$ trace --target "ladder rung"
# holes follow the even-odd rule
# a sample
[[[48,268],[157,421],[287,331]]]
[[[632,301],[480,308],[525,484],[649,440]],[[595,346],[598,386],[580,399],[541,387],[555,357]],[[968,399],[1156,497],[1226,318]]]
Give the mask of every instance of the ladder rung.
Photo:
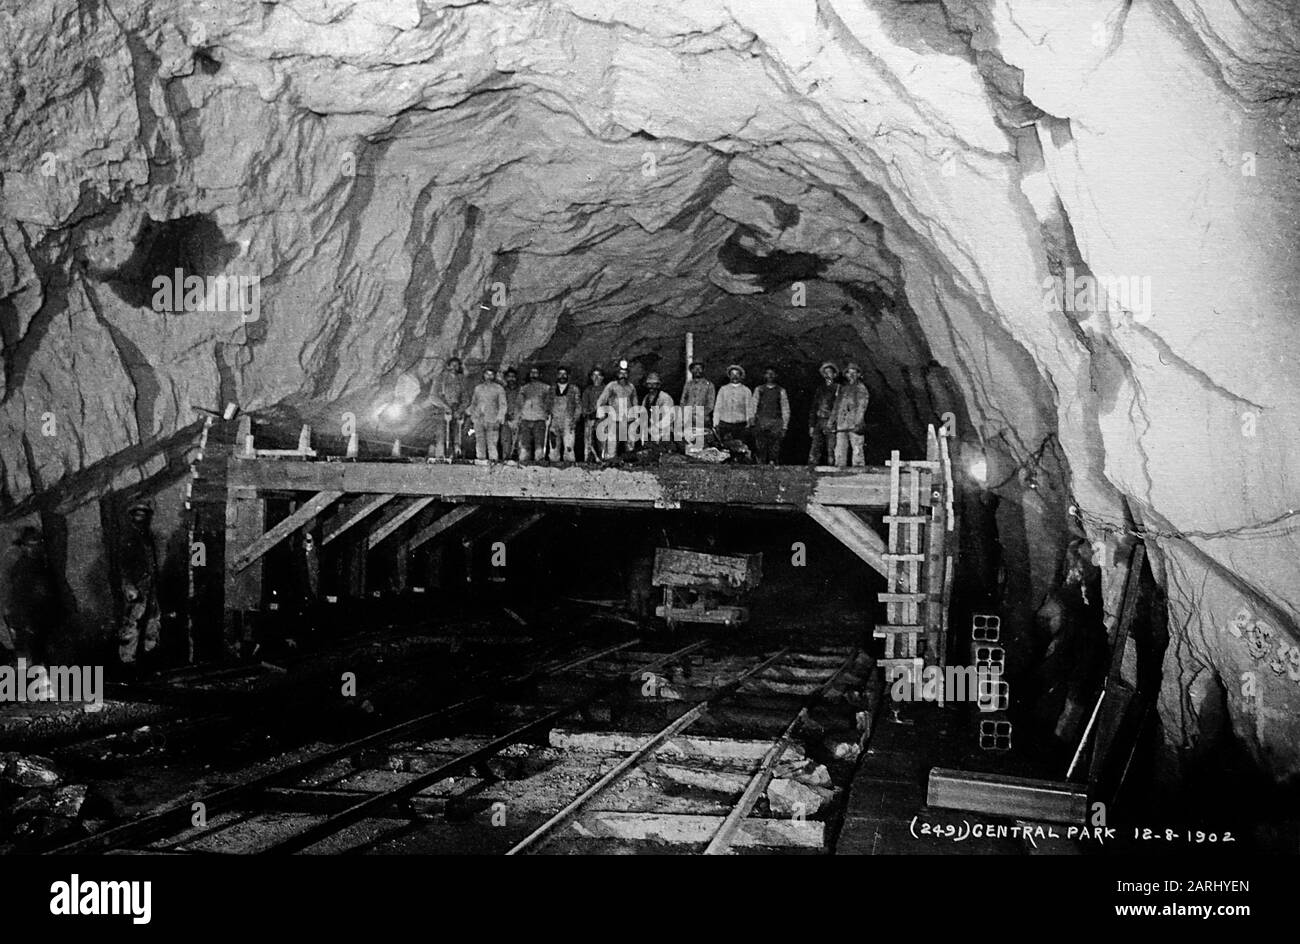
[[[932,460],[902,460],[896,463],[892,459],[885,462],[886,466],[890,466],[897,465],[901,468],[908,469],[926,469],[937,470],[940,462]]]
[[[895,602],[925,602],[929,599],[926,593],[878,593],[878,602],[892,603]]]
[[[926,523],[930,520],[930,516],[918,515],[885,515],[882,520],[887,524],[922,524]]]
[[[911,633],[921,633],[925,631],[924,627],[920,625],[893,625],[877,624],[874,629],[876,635],[902,634]]]
[[[888,561],[921,561],[925,560],[925,555],[921,554],[904,553],[904,554],[885,553],[881,555],[883,560]]]

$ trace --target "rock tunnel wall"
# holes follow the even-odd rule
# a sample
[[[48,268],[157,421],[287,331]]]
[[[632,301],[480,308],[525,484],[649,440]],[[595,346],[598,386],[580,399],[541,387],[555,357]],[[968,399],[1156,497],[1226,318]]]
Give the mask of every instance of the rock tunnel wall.
[[[175,449],[198,419],[192,408],[226,403],[330,430],[350,411],[374,437],[419,436],[420,415],[386,428],[376,412],[404,375],[427,385],[449,353],[477,362],[567,361],[581,371],[620,356],[675,366],[686,329],[715,369],[735,358],[860,358],[877,398],[914,431],[952,411],[963,446],[983,448],[1002,497],[1017,504],[1038,591],[1052,578],[1071,504],[1106,555],[1143,534],[1169,598],[1171,628],[1163,715],[1168,742],[1184,747],[1196,730],[1187,679],[1209,672],[1223,682],[1235,733],[1277,779],[1300,774],[1300,549],[1297,492],[1297,138],[1300,26],[1284,0],[1142,2],[735,0],[462,4],[381,0],[240,3],[40,0],[0,14],[2,148],[0,206],[0,496],[11,520],[39,511],[74,516],[88,496],[177,471]],[[156,310],[151,279],[170,268],[259,279],[257,312]]]

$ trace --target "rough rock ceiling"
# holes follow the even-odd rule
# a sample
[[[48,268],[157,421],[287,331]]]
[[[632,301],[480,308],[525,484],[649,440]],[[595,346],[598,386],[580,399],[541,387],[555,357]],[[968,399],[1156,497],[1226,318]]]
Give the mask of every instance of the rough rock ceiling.
[[[1276,771],[1300,771],[1300,680],[1263,662],[1228,626],[1240,608],[1293,645],[1300,614],[1298,487],[1297,168],[1300,26],[1288,1],[748,0],[449,3],[394,0],[246,2],[40,0],[0,14],[2,148],[0,488],[9,508],[124,451],[147,474],[149,447],[194,421],[191,404],[282,411],[328,430],[345,410],[364,417],[403,374],[425,381],[452,351],[476,361],[566,360],[581,367],[621,355],[675,361],[684,330],[695,330],[709,359],[861,357],[874,387],[913,429],[951,409],[962,436],[1014,471],[1056,434],[1069,467],[1044,470],[1054,487],[1016,494],[1037,537],[1059,535],[1062,504],[1084,508],[1093,535],[1144,526],[1181,641],[1171,649],[1166,721],[1182,715],[1198,674],[1226,678],[1238,731]],[[158,313],[143,301],[151,274],[173,265],[263,278],[260,318]],[[1067,271],[1151,279],[1150,310],[1132,315],[1055,310],[1044,303],[1046,281]],[[1240,673],[1261,670],[1262,709],[1236,695]],[[40,434],[49,413],[62,422],[61,435]]]

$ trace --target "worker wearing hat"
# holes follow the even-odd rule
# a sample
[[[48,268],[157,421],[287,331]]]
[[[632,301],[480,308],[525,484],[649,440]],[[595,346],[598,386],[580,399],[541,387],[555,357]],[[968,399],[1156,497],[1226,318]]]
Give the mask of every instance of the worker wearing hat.
[[[156,648],[160,634],[160,613],[157,596],[157,584],[159,571],[157,550],[151,526],[154,509],[148,499],[137,499],[128,506],[129,524],[120,540],[119,571],[124,609],[118,632],[118,653],[120,662],[125,666],[138,667],[142,656],[146,656]]]
[[[787,391],[776,382],[777,374],[775,367],[769,366],[764,369],[764,382],[753,389],[750,415],[754,433],[756,461],[761,464],[779,464],[781,448],[789,424],[790,412]]]
[[[601,441],[605,444],[604,459],[612,458],[619,452],[628,452],[633,448],[627,433],[633,421],[637,400],[636,389],[630,382],[627,360],[620,360],[616,379],[607,384],[597,401],[598,429]]]
[[[598,366],[591,369],[589,376],[589,386],[582,391],[580,399],[582,425],[583,423],[584,462],[596,462],[602,458],[603,439],[597,435],[598,419],[598,402],[605,388],[603,371]]]
[[[703,431],[710,425],[716,398],[716,389],[712,381],[705,377],[705,368],[702,362],[696,361],[689,365],[690,375],[684,386],[679,403],[683,420],[683,434],[688,443],[702,444]]]
[[[43,553],[43,540],[39,528],[27,524],[19,530],[14,540],[14,551],[5,568],[5,578],[0,589],[0,608],[13,639],[14,655],[32,665],[45,665],[50,637],[57,623],[57,604],[53,584]]]
[[[852,465],[858,467],[865,466],[865,417],[869,402],[869,391],[860,379],[860,370],[855,363],[850,362],[845,366],[844,373],[845,381],[839,388],[834,406],[833,419],[836,437],[835,464],[839,467],[847,467],[850,463],[850,452],[852,452]]]
[[[556,382],[550,389],[550,405],[548,427],[548,458],[554,462],[576,462],[575,450],[577,426],[582,410],[580,389],[576,383],[571,382],[567,366],[562,365],[556,368]]]
[[[642,443],[651,442],[668,442],[672,440],[675,411],[672,397],[662,389],[662,382],[658,373],[652,372],[645,377],[647,392],[641,404],[643,412],[641,439]]]
[[[727,368],[728,383],[718,389],[713,412],[713,426],[720,441],[737,440],[744,443],[747,431],[753,418],[752,411],[753,407],[751,390],[743,383],[745,376],[744,368],[736,363]]]
[[[833,362],[827,361],[821,364],[819,371],[822,381],[814,395],[809,409],[808,428],[811,441],[808,462],[809,467],[825,464],[829,465],[833,463],[835,445],[834,408],[839,386],[838,382],[839,370]]]

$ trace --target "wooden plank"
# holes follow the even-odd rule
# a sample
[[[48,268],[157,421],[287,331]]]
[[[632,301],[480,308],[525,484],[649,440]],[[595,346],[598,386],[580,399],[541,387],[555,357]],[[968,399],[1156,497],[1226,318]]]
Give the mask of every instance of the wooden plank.
[[[1088,821],[1087,791],[1081,785],[1058,781],[1041,780],[934,767],[930,772],[927,793],[927,804],[933,807],[964,810],[1009,818],[1082,825]]]
[[[888,471],[875,467],[822,475],[794,466],[722,468],[706,463],[667,466],[654,469],[606,468],[577,465],[564,466],[407,462],[319,462],[287,458],[279,460],[227,460],[231,483],[260,490],[318,491],[333,490],[349,493],[526,500],[531,501],[614,502],[622,506],[662,503],[763,505],[798,508],[812,500],[824,505],[882,507],[888,499]]]
[[[505,532],[500,535],[497,540],[503,543],[507,543],[517,538],[525,531],[539,523],[545,516],[545,512],[536,512],[527,516],[513,525]]]
[[[893,603],[898,603],[917,602],[922,603],[929,602],[927,594],[923,593],[877,593],[878,602]]]
[[[699,760],[756,762],[765,757],[772,744],[771,740],[720,738],[690,735],[672,738],[655,749],[654,756]],[[616,731],[599,732],[577,731],[556,728],[551,730],[548,740],[550,746],[570,750],[579,750],[607,754],[630,754],[642,750],[654,739],[655,735]],[[788,749],[787,756],[799,761],[807,759],[802,747],[796,744]]]
[[[224,643],[229,652],[240,644],[244,632],[241,613],[260,608],[262,592],[262,565],[260,560],[255,560],[242,570],[228,564],[224,569],[223,594],[224,628]],[[228,560],[234,557],[236,547],[247,546],[261,536],[265,528],[265,509],[263,500],[254,493],[232,488],[228,492],[225,504],[225,522],[224,545]]]
[[[236,571],[242,570],[254,561],[260,558],[291,534],[307,524],[328,506],[342,496],[342,491],[323,491],[316,494],[295,511],[236,554],[230,565]]]
[[[869,532],[875,540],[866,540],[861,530],[856,529],[841,516],[835,513],[836,509],[830,509],[818,503],[809,503],[805,509],[809,516],[877,572],[888,578],[888,566],[883,559],[883,549],[881,539],[862,522],[862,529]]]
[[[920,553],[901,553],[897,554],[889,553],[886,553],[881,556],[886,561],[911,562],[917,562],[925,560],[925,555]]]
[[[395,498],[393,495],[370,495],[361,497],[350,503],[328,522],[323,529],[321,545],[327,545],[338,537]]]
[[[406,504],[382,522],[368,537],[368,548],[373,549],[381,542],[391,535],[435,500],[432,496],[408,500]]]
[[[758,586],[761,580],[762,554],[721,555],[676,548],[656,548],[652,576],[652,585],[680,587],[715,587],[720,589],[743,590]]]
[[[408,549],[413,551],[457,524],[482,510],[482,506],[476,505],[463,504],[454,508],[418,532],[408,544]]]
[[[626,841],[650,841],[675,844],[702,844],[708,842],[725,820],[722,816],[698,814],[679,814],[601,811],[585,814],[574,823],[573,832],[593,838],[608,838]],[[825,824],[814,820],[749,818],[740,824],[731,840],[731,846],[742,847],[822,849],[825,843]]]
[[[882,517],[885,524],[923,524],[930,519],[923,515],[886,515]]]
[[[876,624],[874,628],[874,634],[879,636],[891,633],[919,633],[925,628],[921,625],[915,624]]]

